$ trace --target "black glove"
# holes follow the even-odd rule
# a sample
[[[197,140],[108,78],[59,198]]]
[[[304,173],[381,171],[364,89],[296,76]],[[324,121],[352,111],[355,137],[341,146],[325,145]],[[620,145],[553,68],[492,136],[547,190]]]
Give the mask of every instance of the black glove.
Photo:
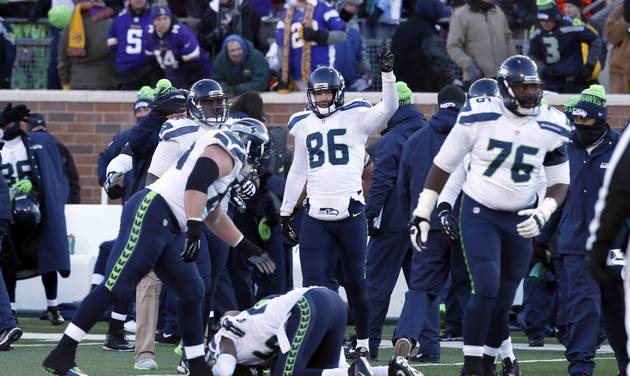
[[[122,175],[121,173],[114,171],[110,171],[107,175],[103,186],[109,198],[113,200],[123,197],[124,193],[124,187],[117,183],[119,179]]]
[[[282,216],[281,214],[280,219],[281,225],[285,241],[289,246],[296,246],[299,242],[299,236],[295,227],[292,222],[292,216]]]
[[[374,224],[374,218],[371,218],[367,220],[368,231],[368,235],[371,237],[376,237],[381,234],[381,229]]]
[[[593,277],[597,282],[601,286],[607,285],[609,278],[607,263],[608,252],[604,250],[593,249],[587,253],[587,258],[590,258],[591,273]]]
[[[274,262],[268,253],[244,237],[243,237],[241,241],[236,245],[233,248],[242,255],[257,268],[260,273],[266,275],[272,275],[276,267]]]
[[[378,22],[380,16],[384,13],[382,9],[376,7],[373,11],[367,18],[367,24],[370,26],[375,26]]]
[[[320,30],[315,30],[310,27],[303,27],[303,39],[306,41],[314,41],[318,43],[323,45],[327,44],[328,37],[329,33],[326,29]]]
[[[180,253],[180,258],[185,262],[194,262],[198,258],[200,247],[200,240],[201,232],[203,224],[202,221],[195,219],[188,219],[187,224],[188,230],[186,236],[186,240],[185,244],[184,251]]]
[[[450,240],[455,241],[459,241],[459,229],[457,220],[452,212],[452,208],[450,204],[446,202],[441,202],[437,208],[438,212],[438,216],[440,220],[442,231]]]
[[[378,62],[381,72],[392,72],[394,65],[394,55],[392,51],[386,47],[384,40],[383,45],[381,52],[378,57]]]
[[[549,248],[549,244],[543,243],[536,241],[534,241],[533,251],[533,255],[530,264],[530,268],[534,266],[537,262],[541,262],[547,269],[551,266],[551,252]]]
[[[3,111],[2,116],[5,125],[19,120],[26,121],[30,111],[26,105],[20,104],[14,107],[13,108],[12,103],[8,103]]]
[[[594,68],[594,66],[590,64],[585,64],[580,71],[576,76],[577,81],[584,82],[588,81],[591,76],[592,76]]]

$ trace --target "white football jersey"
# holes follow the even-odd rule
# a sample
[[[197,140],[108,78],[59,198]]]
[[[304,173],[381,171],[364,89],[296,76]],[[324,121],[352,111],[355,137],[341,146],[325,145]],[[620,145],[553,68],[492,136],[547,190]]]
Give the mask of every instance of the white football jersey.
[[[398,99],[394,82],[383,80],[383,101],[374,106],[365,100],[359,99],[351,101],[329,116],[320,118],[310,111],[299,112],[291,116],[288,125],[289,131],[295,138],[294,158],[289,172],[281,212],[282,216],[291,214],[306,183],[307,197],[312,208],[314,203],[320,202],[324,205],[332,205],[331,210],[347,209],[349,199],[352,198],[364,203],[361,178],[364,167],[366,142],[371,134],[385,128],[389,119],[395,112],[398,106]]]
[[[209,130],[195,140],[179,158],[176,163],[172,166],[155,182],[147,187],[160,194],[166,201],[178,220],[181,231],[187,230],[186,223],[186,216],[184,208],[184,193],[188,178],[199,156],[208,145],[217,145],[225,149],[233,157],[234,165],[229,174],[218,179],[208,188],[208,199],[204,216],[213,211],[228,193],[243,165],[246,155],[243,145],[239,137],[226,130]]]
[[[230,339],[234,342],[237,352],[236,357],[238,365],[262,365],[279,354],[288,351],[290,345],[285,330],[286,323],[290,316],[291,311],[299,300],[308,290],[321,287],[296,288],[283,295],[259,301],[251,308],[233,317],[226,317],[222,319],[222,327],[210,341],[209,348],[210,353],[216,359],[220,352],[219,345],[223,336]],[[225,327],[232,325],[237,329],[245,334],[241,337]]]
[[[461,162],[466,154],[470,152],[470,166],[462,189],[469,196],[483,205],[495,210],[516,211],[531,206],[536,200],[536,195],[544,183],[545,175],[542,168],[548,153],[564,146],[568,139],[570,130],[568,120],[563,113],[549,106],[540,106],[540,113],[535,116],[518,116],[505,108],[501,99],[493,97],[472,98],[461,111],[455,126],[448,136],[434,160],[434,164],[446,172],[452,173]],[[568,162],[565,158],[560,165],[565,166],[567,180],[562,182],[568,184]]]
[[[26,148],[21,137],[18,136],[12,140],[6,141],[3,147],[0,151],[2,158],[2,166],[1,164],[2,173],[9,187],[10,187],[19,180],[30,178],[32,171]]]

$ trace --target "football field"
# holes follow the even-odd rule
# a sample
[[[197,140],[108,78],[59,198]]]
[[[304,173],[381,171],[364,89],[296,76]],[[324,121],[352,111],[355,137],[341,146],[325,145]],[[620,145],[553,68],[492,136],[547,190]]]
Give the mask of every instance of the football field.
[[[156,359],[160,367],[158,371],[139,371],[133,369],[132,353],[122,353],[106,352],[101,349],[103,335],[106,331],[106,323],[99,323],[79,348],[77,359],[78,366],[86,373],[91,376],[164,375],[177,375],[175,368],[179,359],[173,352],[174,345],[157,344]],[[42,360],[53,347],[63,330],[63,327],[52,327],[49,322],[25,318],[20,320],[20,326],[25,332],[23,338],[13,345],[13,350],[6,352],[0,352],[0,376],[48,375],[41,367]],[[516,356],[521,364],[522,376],[551,376],[566,375],[566,362],[563,355],[562,349],[555,339],[546,337],[546,344],[544,348],[531,349],[527,347],[527,339],[520,333],[514,333],[513,338]],[[427,376],[458,376],[462,361],[461,342],[443,342],[442,356],[440,365],[420,365],[416,367]],[[609,346],[604,344],[597,355],[595,375],[611,376],[616,374],[616,363]],[[391,344],[383,342],[379,357],[380,361],[372,364],[377,365],[385,365],[392,354]],[[383,338],[390,338],[394,327],[385,326]]]

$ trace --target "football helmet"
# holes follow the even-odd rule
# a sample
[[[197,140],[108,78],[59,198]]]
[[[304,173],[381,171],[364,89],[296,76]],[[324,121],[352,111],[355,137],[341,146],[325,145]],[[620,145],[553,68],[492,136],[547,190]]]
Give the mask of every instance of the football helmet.
[[[22,229],[33,229],[38,226],[41,221],[41,214],[39,202],[30,194],[20,194],[14,198],[12,210],[13,222],[16,226]]]
[[[243,118],[235,121],[231,126],[230,130],[238,136],[239,136],[244,146],[247,156],[247,163],[257,167],[270,151],[269,142],[270,144],[270,136],[264,124],[257,119],[249,118]]]
[[[332,114],[344,105],[345,83],[341,74],[335,69],[331,67],[320,67],[311,73],[308,81],[307,96],[309,108],[320,118],[326,117]],[[315,99],[316,92],[322,91],[331,90],[332,97],[327,107],[323,107],[319,106]]]
[[[499,91],[498,85],[496,80],[489,78],[481,78],[472,83],[472,84],[468,90],[468,97],[471,98],[481,97],[483,96],[496,97],[500,96]]]
[[[186,103],[187,109],[191,118],[211,127],[217,127],[227,120],[229,110],[228,97],[224,93],[219,83],[210,79],[202,79],[193,84],[190,90]]]
[[[501,65],[497,74],[497,81],[499,88],[499,92],[503,99],[504,104],[510,111],[519,116],[527,116],[536,115],[538,112],[543,93],[543,82],[538,75],[537,66],[531,58],[523,55],[514,55],[505,60]]]

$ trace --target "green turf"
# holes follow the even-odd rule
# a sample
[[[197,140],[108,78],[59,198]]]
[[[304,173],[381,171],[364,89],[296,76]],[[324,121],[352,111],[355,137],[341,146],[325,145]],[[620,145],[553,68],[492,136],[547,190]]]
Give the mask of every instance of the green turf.
[[[88,341],[79,347],[77,362],[80,368],[90,376],[164,375],[176,375],[175,367],[179,359],[172,351],[175,346],[158,344],[156,359],[161,368],[157,371],[137,371],[133,369],[132,353],[120,353],[104,352],[101,348],[101,342]],[[53,347],[55,343],[50,341],[22,339],[14,345],[13,351],[5,352],[0,352],[0,375],[4,376],[47,375],[41,368],[41,362],[46,355]],[[566,375],[566,365],[562,352],[556,351],[541,351],[517,350],[516,355],[522,363],[522,375],[527,376],[549,376]],[[417,367],[427,376],[453,376],[459,374],[460,364],[463,358],[460,349],[442,349],[441,366],[421,366]],[[52,333],[61,333],[64,327],[53,327],[46,321],[40,321],[32,319],[23,319],[19,322],[25,332]],[[596,375],[616,375],[616,364],[612,354],[601,354],[596,359]],[[392,349],[381,349],[379,356],[380,360],[373,365],[384,365],[392,353]],[[100,322],[91,333],[96,334],[104,334],[106,330],[106,324]],[[526,339],[521,333],[515,333],[512,340],[516,343],[525,343]],[[392,326],[385,326],[383,338],[390,338],[393,330]],[[547,343],[558,343],[552,339],[547,339]]]

